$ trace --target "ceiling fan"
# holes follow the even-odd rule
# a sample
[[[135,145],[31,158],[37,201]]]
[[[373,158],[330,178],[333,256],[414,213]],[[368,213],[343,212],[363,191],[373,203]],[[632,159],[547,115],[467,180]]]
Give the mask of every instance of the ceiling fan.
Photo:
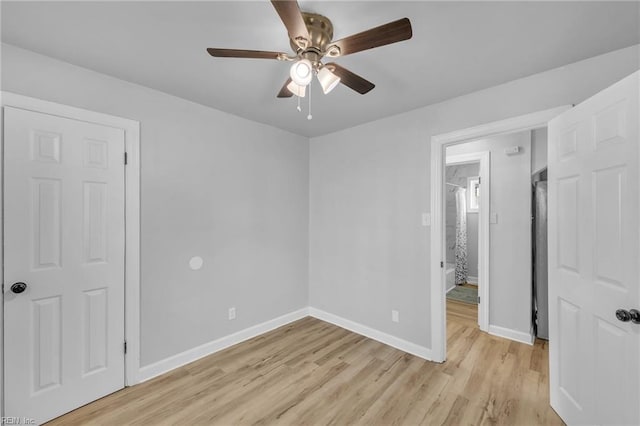
[[[294,55],[281,52],[212,48],[206,49],[211,56],[219,57],[269,59],[294,62],[290,70],[290,75],[278,94],[277,98],[286,98],[294,96],[303,97],[315,73],[325,95],[341,83],[361,94],[366,94],[374,88],[374,84],[333,62],[322,64],[323,57],[335,58],[406,40],[412,37],[411,23],[407,17],[337,40],[333,41],[333,25],[327,17],[318,14],[302,12],[296,0],[270,0],[287,29]]]

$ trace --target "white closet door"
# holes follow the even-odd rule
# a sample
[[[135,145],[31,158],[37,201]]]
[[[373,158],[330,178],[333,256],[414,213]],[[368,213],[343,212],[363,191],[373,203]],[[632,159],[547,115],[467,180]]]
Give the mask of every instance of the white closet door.
[[[124,161],[124,130],[8,107],[4,107],[4,226],[5,234],[4,304],[5,314],[5,415],[34,418],[39,424],[124,387]],[[20,283],[26,284],[26,290],[19,292]]]

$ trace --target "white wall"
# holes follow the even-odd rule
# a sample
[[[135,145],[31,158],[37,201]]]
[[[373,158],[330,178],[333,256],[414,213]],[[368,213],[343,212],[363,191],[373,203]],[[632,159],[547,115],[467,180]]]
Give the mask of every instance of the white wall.
[[[497,223],[490,224],[489,273],[489,325],[497,326],[529,334],[531,322],[532,267],[531,224],[531,131],[526,131],[447,147],[447,155],[458,155],[479,152],[490,151],[490,214],[497,214]],[[507,147],[520,147],[520,152],[509,156],[503,152]]]
[[[638,45],[440,103],[331,134],[311,139],[310,154],[310,305],[427,348],[431,347],[429,245],[430,229],[421,226],[421,213],[430,211],[430,140],[432,136],[485,123],[581,101],[639,69]],[[400,310],[400,323],[391,322],[391,309]]]
[[[531,168],[532,174],[538,172],[547,167],[547,154],[548,150],[547,141],[547,127],[533,130],[532,135],[532,143]]]
[[[478,271],[479,249],[479,214],[476,212],[467,213],[467,250],[468,272],[468,281],[471,282],[476,283],[479,275]]]
[[[308,139],[97,73],[10,46],[2,45],[2,90],[141,121],[141,366],[146,365],[308,305]],[[198,272],[188,269],[188,261],[194,254],[204,257],[204,267]],[[227,321],[227,308],[237,307],[237,320]]]
[[[421,213],[429,211],[430,138],[434,135],[565,104],[577,103],[639,68],[638,45],[440,103],[310,140],[310,148],[304,138],[10,46],[2,45],[2,89],[48,100],[137,120],[142,123],[142,365],[146,365],[249,326],[310,305],[427,348],[431,345],[429,308],[429,228],[420,226]],[[187,260],[196,253],[205,257],[205,267],[197,274],[187,268]],[[233,304],[238,308],[238,320],[226,321],[227,308]],[[390,322],[390,309],[400,310],[400,323]]]

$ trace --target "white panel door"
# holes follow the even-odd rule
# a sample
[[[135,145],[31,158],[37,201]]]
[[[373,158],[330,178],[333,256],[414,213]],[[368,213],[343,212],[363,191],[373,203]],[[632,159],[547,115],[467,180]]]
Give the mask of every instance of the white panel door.
[[[124,387],[124,161],[124,130],[8,107],[4,107],[4,211],[5,247],[4,279],[5,339],[5,415],[34,418],[39,424]],[[11,289],[14,283],[26,283],[26,290],[17,294]]]
[[[613,424],[640,425],[640,311],[637,324],[620,311],[622,320],[617,318],[616,310],[640,309],[640,268],[639,99],[639,71],[550,121],[549,127],[548,199],[549,267],[550,365],[551,405],[568,424]]]

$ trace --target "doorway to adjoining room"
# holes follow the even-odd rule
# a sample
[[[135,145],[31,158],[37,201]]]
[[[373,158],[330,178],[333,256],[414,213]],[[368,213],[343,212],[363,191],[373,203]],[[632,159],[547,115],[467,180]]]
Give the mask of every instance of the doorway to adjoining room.
[[[479,218],[480,168],[480,161],[462,162],[467,158],[448,156],[445,171],[445,226],[446,248],[445,264],[446,284],[446,305],[448,315],[474,328],[478,328],[478,286]]]

